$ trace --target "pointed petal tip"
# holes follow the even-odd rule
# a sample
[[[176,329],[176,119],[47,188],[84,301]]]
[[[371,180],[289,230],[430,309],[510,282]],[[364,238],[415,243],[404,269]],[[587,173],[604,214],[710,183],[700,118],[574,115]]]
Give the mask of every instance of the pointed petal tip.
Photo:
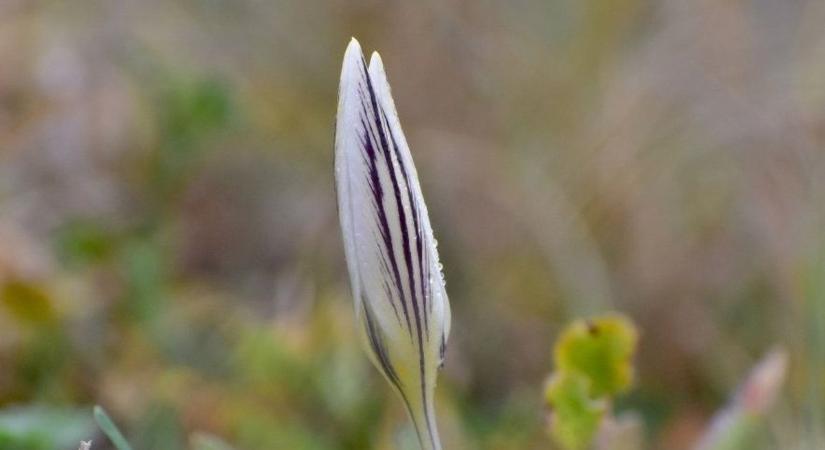
[[[350,41],[346,49],[343,59],[341,71],[341,79],[339,89],[339,99],[344,97],[348,87],[360,77],[361,68],[364,63],[364,58],[361,47],[358,41],[353,37]]]
[[[371,56],[369,67],[371,72],[375,76],[379,76],[386,79],[386,76],[383,61],[381,55],[376,51],[374,51]]]
[[[360,44],[356,38],[352,37],[346,49],[344,59],[345,62],[349,61],[354,59],[363,58],[363,55]]]
[[[370,66],[375,65],[373,64],[383,67],[383,63],[382,59],[380,55],[377,51],[373,51],[371,55],[370,62]]]

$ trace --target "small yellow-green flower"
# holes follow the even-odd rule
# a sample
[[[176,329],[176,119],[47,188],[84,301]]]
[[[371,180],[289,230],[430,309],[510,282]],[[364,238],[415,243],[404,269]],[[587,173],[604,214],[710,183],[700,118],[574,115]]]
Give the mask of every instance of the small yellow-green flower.
[[[562,448],[572,450],[591,448],[593,441],[609,414],[611,399],[629,388],[633,378],[632,360],[638,338],[638,334],[632,322],[622,316],[614,314],[587,320],[577,320],[567,326],[558,339],[554,348],[555,371],[548,381],[545,391],[545,400],[549,410],[550,434]]]

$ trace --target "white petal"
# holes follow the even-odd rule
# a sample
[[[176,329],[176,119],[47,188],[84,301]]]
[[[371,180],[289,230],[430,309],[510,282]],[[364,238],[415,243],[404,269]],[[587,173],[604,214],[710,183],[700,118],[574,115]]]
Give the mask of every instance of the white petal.
[[[440,324],[445,346],[449,335],[450,323],[450,308],[445,288],[442,270],[439,260],[436,241],[433,235],[428,212],[421,190],[416,169],[403,130],[402,130],[381,57],[378,52],[372,52],[369,67],[369,73],[375,87],[376,94],[382,107],[386,110],[387,121],[392,134],[397,137],[401,159],[412,180],[411,185],[414,202],[419,210],[424,246],[424,257],[429,264],[429,268],[425,270],[425,274],[430,274],[425,282],[429,284],[430,299],[434,308],[433,315],[436,316],[435,325]]]

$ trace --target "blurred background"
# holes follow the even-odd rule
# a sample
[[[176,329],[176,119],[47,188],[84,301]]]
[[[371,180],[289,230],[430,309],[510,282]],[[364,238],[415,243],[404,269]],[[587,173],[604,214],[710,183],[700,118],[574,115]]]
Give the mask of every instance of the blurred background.
[[[0,5],[0,447],[14,449],[76,448],[79,439],[95,438],[94,450],[110,448],[92,422],[91,405],[104,405],[137,449],[183,449],[214,435],[238,449],[416,449],[400,402],[368,362],[357,341],[335,204],[332,170],[333,131],[340,60],[351,36],[383,56],[437,235],[453,310],[453,333],[438,390],[439,423],[447,449],[553,449],[544,429],[541,388],[552,367],[552,344],[562,326],[577,317],[619,310],[634,319],[641,333],[635,388],[616,407],[640,413],[654,449],[688,449],[760,355],[778,344],[790,352],[790,372],[781,397],[755,445],[757,449],[825,449],[825,27],[825,2],[814,0],[615,0],[545,0],[428,2],[213,0],[1,0]]]

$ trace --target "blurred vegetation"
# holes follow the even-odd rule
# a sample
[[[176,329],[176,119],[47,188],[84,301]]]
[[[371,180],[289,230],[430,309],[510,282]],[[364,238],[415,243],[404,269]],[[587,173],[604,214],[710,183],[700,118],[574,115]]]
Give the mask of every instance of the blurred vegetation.
[[[211,448],[345,450],[416,448],[403,411],[357,344],[332,188],[332,131],[341,58],[350,35],[382,53],[433,221],[453,309],[452,339],[438,389],[439,423],[446,449],[554,449],[544,430],[542,385],[554,367],[552,346],[565,323],[615,310],[631,318],[640,332],[635,386],[615,400],[617,416],[636,411],[652,449],[691,449],[764,350],[779,344],[789,352],[787,383],[747,449],[817,450],[825,440],[825,31],[825,5],[820,1],[765,2],[660,0],[377,3],[373,1],[56,0],[0,1],[0,449],[77,449],[80,439],[94,439],[93,450],[112,448],[92,420],[91,405],[103,405],[135,449]]]
[[[764,418],[769,413],[778,394],[781,390],[787,372],[787,356],[782,349],[774,349],[763,358],[751,371],[727,406],[716,414],[704,435],[695,448],[699,450],[732,450],[742,448],[748,448],[754,444],[755,437],[759,436],[759,428],[764,426]]]
[[[117,450],[132,450],[130,445],[117,427],[112,421],[104,409],[99,406],[95,406],[93,412],[95,420],[100,428]]]
[[[557,369],[548,380],[544,395],[549,417],[550,433],[564,449],[574,450],[591,448],[599,430],[610,413],[612,399],[629,388],[632,381],[632,359],[636,348],[638,332],[630,321],[618,314],[573,322],[564,329],[554,347],[554,365]]]

